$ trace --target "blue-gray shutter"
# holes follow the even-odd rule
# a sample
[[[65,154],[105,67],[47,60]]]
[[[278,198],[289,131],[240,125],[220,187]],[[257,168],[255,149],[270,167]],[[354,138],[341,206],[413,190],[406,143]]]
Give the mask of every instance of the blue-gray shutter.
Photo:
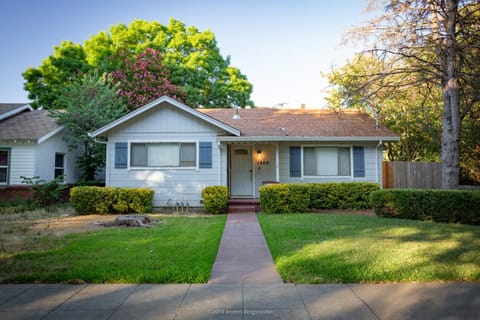
[[[360,146],[354,146],[353,149],[353,169],[354,177],[365,177],[365,164],[364,147]]]
[[[120,169],[127,168],[128,154],[128,143],[126,142],[116,142],[115,145],[115,167],[116,169]]]
[[[212,142],[200,142],[199,145],[199,168],[212,168]]]
[[[301,177],[301,147],[297,146],[292,146],[289,148],[290,158],[290,177]]]

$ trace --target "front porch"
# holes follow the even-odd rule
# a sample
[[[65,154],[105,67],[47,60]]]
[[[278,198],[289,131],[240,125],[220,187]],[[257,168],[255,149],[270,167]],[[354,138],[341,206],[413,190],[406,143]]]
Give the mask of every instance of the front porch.
[[[258,201],[259,195],[258,190],[260,186],[269,183],[274,183],[279,181],[279,154],[278,143],[270,142],[244,142],[240,143],[229,143],[226,145],[227,155],[227,181],[229,189],[229,196],[231,200],[231,205],[234,211],[241,206],[246,208],[250,205],[250,209],[257,208],[254,212],[258,211],[259,206]]]

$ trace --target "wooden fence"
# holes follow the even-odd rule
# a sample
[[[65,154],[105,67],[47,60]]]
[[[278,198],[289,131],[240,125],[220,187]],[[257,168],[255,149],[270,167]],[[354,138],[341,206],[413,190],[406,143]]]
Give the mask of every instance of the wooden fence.
[[[429,162],[425,162],[385,161],[382,164],[383,188],[420,188],[437,189],[441,188],[441,163]]]

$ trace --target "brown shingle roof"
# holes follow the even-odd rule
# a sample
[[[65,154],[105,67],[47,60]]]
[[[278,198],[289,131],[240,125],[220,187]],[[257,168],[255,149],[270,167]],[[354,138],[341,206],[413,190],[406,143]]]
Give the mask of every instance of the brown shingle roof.
[[[21,106],[26,105],[22,103],[0,103],[0,114],[2,114],[13,110]]]
[[[255,108],[251,109],[239,109],[239,113],[240,119],[233,119],[234,109],[196,109],[199,111],[225,123],[241,131],[241,136],[265,136],[278,137],[282,136],[301,137],[387,137],[396,138],[395,134],[385,127],[381,125],[377,128],[375,126],[375,120],[367,114],[362,112],[346,110],[339,112],[330,110],[316,109],[284,109],[262,108]]]
[[[29,109],[31,109],[28,104],[22,103],[0,103],[0,120],[7,118],[13,114]]]
[[[22,140],[37,140],[60,127],[53,118],[49,116],[48,111],[44,110],[36,110],[32,111],[25,111],[7,119],[0,121],[0,140],[13,140],[17,139]]]

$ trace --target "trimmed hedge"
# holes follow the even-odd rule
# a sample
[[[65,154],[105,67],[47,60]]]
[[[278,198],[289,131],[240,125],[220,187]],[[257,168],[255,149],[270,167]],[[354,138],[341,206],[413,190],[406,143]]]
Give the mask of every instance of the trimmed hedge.
[[[369,195],[372,191],[379,190],[379,185],[375,183],[363,182],[355,182],[347,183],[294,183],[265,185],[259,188],[260,200],[260,205],[265,213],[287,213],[302,212],[314,209],[362,209],[371,208]]]
[[[154,194],[153,190],[141,188],[124,188],[106,187],[84,186],[75,187],[70,190],[70,203],[78,214],[85,214],[134,213],[140,213],[151,212],[152,208],[152,202]]]
[[[370,196],[372,204],[376,214],[380,216],[405,219],[428,220],[438,222],[473,224],[480,225],[480,192],[476,191],[456,190],[438,190],[416,189],[388,189],[373,192]]]
[[[202,191],[201,195],[203,199],[204,208],[207,213],[216,214],[221,214],[226,213],[228,204],[228,188],[225,186],[206,186]]]

